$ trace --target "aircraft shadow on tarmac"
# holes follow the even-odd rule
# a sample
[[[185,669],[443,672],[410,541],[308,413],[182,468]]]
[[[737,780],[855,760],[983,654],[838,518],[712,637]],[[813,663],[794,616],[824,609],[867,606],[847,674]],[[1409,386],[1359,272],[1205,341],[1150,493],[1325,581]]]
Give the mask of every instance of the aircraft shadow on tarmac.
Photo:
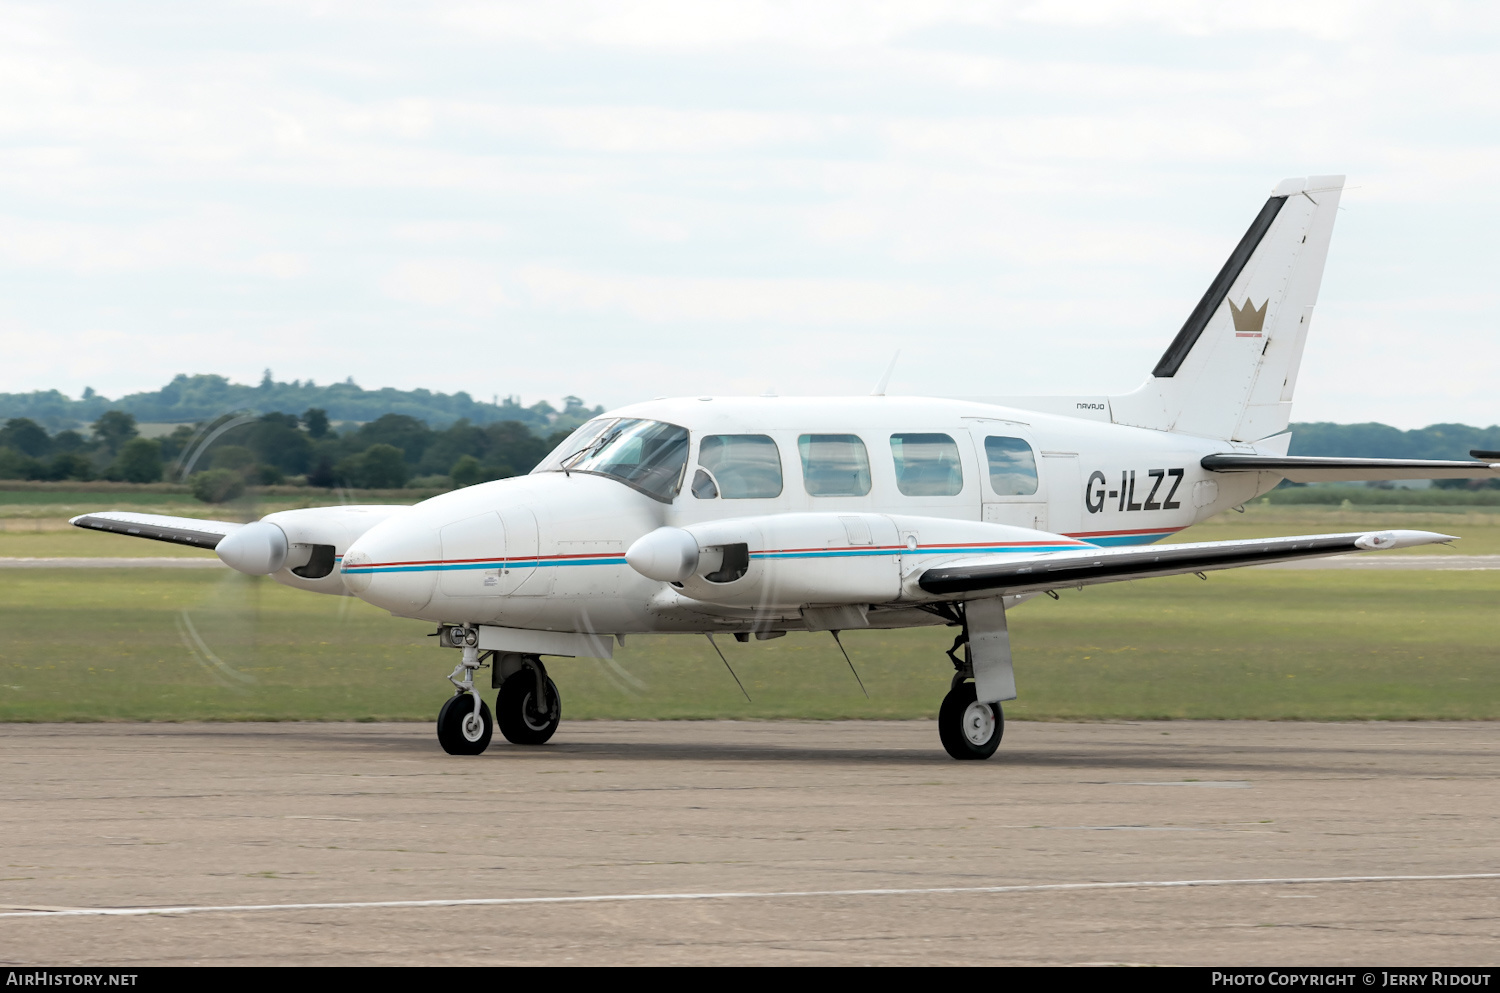
[[[1186,773],[1225,774],[1223,778],[1259,774],[1385,778],[1382,770],[1401,766],[1405,775],[1438,775],[1466,779],[1479,774],[1461,772],[1462,760],[1472,759],[1472,752],[1440,745],[1417,746],[1408,740],[1377,748],[1282,745],[1208,744],[1192,742],[1105,744],[1086,750],[1017,744],[1002,748],[989,762],[955,763],[934,743],[932,750],[871,747],[811,747],[800,744],[768,744],[763,741],[556,740],[544,746],[520,747],[498,743],[483,755],[470,757],[470,761],[519,763],[577,758],[593,761],[648,761],[777,763],[781,764],[942,766],[951,769],[1119,769],[1134,775],[1156,769],[1179,777]],[[317,749],[368,749],[382,754],[401,753],[405,757],[429,757],[452,763],[434,740],[416,736],[373,734],[350,738],[308,735],[305,743]],[[1412,768],[1414,758],[1431,767],[1424,771]]]

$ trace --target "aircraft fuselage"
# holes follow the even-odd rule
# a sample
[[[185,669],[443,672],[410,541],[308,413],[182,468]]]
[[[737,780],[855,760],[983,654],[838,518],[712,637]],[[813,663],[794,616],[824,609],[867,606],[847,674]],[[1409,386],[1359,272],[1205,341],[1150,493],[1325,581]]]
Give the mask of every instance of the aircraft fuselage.
[[[363,599],[405,617],[516,628],[610,633],[799,628],[798,607],[816,603],[827,583],[820,575],[802,599],[793,571],[839,560],[836,575],[869,585],[839,599],[865,599],[885,606],[868,617],[873,626],[939,623],[932,615],[900,607],[913,598],[899,577],[959,551],[1035,551],[1089,544],[1105,547],[1153,542],[1256,496],[1279,481],[1276,476],[1212,474],[1198,465],[1204,455],[1254,446],[958,400],[910,398],[719,398],[656,400],[619,409],[600,420],[650,421],[685,429],[688,439],[671,485],[645,489],[594,471],[547,469],[434,497],[373,527],[350,546],[343,560],[342,584]],[[624,557],[636,540],[661,527],[688,528],[746,520],[759,541],[749,541],[753,567],[780,568],[782,577],[736,599],[726,594],[707,600],[639,574]],[[775,518],[803,522],[787,548],[759,532],[753,522]],[[749,449],[754,479],[733,483],[724,452],[737,446]],[[709,597],[722,592],[699,584]]]

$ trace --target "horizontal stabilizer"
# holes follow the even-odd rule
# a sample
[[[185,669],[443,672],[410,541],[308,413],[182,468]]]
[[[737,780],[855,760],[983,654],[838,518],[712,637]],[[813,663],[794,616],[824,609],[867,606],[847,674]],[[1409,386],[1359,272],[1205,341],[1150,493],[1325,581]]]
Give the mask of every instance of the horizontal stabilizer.
[[[210,549],[214,549],[225,536],[243,527],[240,523],[114,511],[83,515],[72,519],[70,523],[76,527]]]
[[[1453,540],[1453,536],[1421,531],[1400,530],[1211,542],[1160,546],[1059,552],[1019,559],[1012,555],[975,556],[926,570],[918,580],[919,588],[930,595],[945,596],[981,591],[991,594],[1019,594],[1161,576],[1188,574],[1354,552],[1405,547]]]
[[[1388,480],[1456,478],[1479,479],[1496,478],[1500,463],[1431,460],[1333,458],[1294,456],[1279,457],[1243,454],[1217,454],[1204,457],[1200,463],[1204,469],[1216,472],[1261,472],[1274,473],[1294,482],[1377,481]]]

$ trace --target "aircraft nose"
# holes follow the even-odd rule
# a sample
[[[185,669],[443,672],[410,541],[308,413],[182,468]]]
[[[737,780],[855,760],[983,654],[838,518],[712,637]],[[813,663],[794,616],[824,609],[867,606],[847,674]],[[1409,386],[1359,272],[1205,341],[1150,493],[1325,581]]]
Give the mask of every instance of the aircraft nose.
[[[341,575],[344,586],[360,599],[399,615],[408,615],[426,605],[432,597],[437,573],[435,567],[441,557],[438,535],[435,529],[411,522],[394,519],[378,525],[354,542],[347,551],[343,560]]]

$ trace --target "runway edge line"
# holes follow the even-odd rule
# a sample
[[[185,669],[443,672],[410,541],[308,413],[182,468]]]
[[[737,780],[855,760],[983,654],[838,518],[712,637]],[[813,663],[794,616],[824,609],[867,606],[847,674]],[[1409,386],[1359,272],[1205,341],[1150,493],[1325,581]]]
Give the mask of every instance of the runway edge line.
[[[304,903],[287,904],[98,908],[27,909],[0,912],[0,918],[49,917],[185,915],[184,914],[353,909],[410,909],[450,907],[604,903],[615,902],[773,899],[960,894],[992,894],[1271,885],[1300,885],[1500,879],[1500,872],[1492,873],[1176,880],[1001,885],[973,887],[889,888],[831,890],[610,894],[571,896]]]

